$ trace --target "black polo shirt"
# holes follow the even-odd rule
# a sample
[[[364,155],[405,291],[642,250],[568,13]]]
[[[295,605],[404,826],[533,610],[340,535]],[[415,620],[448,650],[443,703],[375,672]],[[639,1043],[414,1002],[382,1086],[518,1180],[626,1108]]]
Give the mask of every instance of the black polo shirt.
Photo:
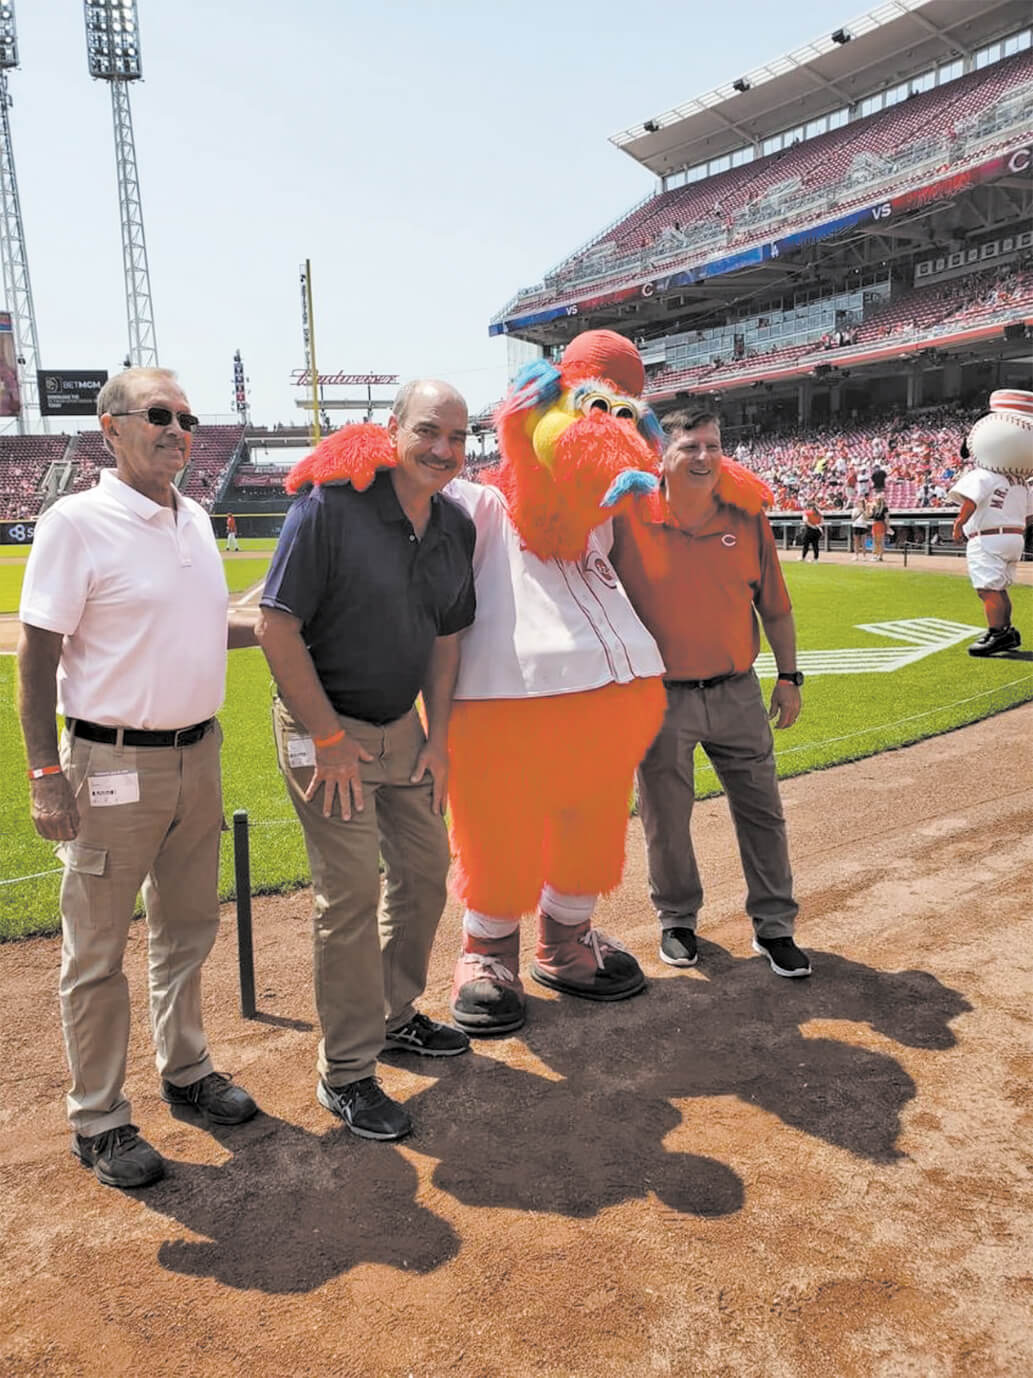
[[[396,496],[389,471],[384,470],[362,494],[348,484],[320,484],[300,494],[288,512],[266,580],[261,605],[289,613],[301,621],[301,632],[327,696],[337,713],[380,725],[405,715],[423,687],[435,638],[456,633],[473,623],[475,607],[472,561],[475,542],[475,524],[455,503],[439,494],[432,498],[430,519],[423,537],[418,539]]]

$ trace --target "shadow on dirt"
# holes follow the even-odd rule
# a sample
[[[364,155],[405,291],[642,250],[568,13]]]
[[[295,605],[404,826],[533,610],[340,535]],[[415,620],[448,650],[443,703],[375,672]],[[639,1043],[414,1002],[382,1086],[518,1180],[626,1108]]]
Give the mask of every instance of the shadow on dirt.
[[[409,1103],[424,1128],[417,1148],[440,1160],[433,1182],[465,1203],[583,1215],[650,1190],[675,1209],[702,1215],[723,1215],[741,1205],[742,1185],[724,1164],[665,1151],[661,1140],[683,1117],[669,1102],[699,1097],[733,1097],[766,1110],[782,1122],[872,1163],[889,1163],[901,1156],[896,1147],[902,1109],[916,1096],[916,1085],[894,1057],[830,1037],[806,1035],[801,1027],[815,1020],[860,1023],[907,1047],[941,1051],[956,1043],[948,1023],[972,1006],[926,972],[885,973],[831,954],[817,954],[813,979],[790,981],[773,975],[764,959],[739,959],[701,940],[699,972],[654,979],[646,996],[600,1009],[580,1000],[532,1001],[528,1027],[518,1036],[563,1081],[553,1082],[496,1062],[484,1077],[474,1065],[455,1070],[469,1088],[473,1128],[465,1115],[438,1115],[435,1102],[444,1095],[456,1101],[456,1079],[438,1083]]]
[[[586,1219],[614,1204],[653,1195],[674,1212],[716,1218],[741,1209],[745,1187],[732,1166],[710,1157],[668,1150],[663,1140],[682,1125],[683,1111],[670,1102],[721,1096],[741,1100],[864,1161],[885,1165],[896,1160],[901,1111],[916,1096],[916,1084],[891,1055],[804,1028],[813,1022],[850,1021],[909,1048],[937,1051],[955,1045],[949,1022],[972,1007],[960,995],[921,970],[888,974],[832,954],[816,954],[814,978],[795,982],[773,976],[763,958],[738,958],[703,940],[698,971],[656,978],[644,996],[611,1006],[530,996],[528,1025],[513,1041],[524,1043],[547,1073],[512,1065],[527,1057],[518,1047],[508,1062],[484,1055],[484,1044],[446,1064],[419,1062],[419,1071],[439,1078],[407,1102],[418,1125],[406,1148],[435,1160],[433,1185],[468,1206],[545,1212]],[[450,1224],[416,1201],[419,1178],[413,1165],[392,1145],[363,1142],[336,1125],[321,1137],[264,1115],[250,1125],[216,1134],[235,1157],[220,1167],[174,1164],[171,1178],[148,1194],[147,1205],[177,1220],[209,1242],[167,1242],[158,1260],[174,1272],[216,1277],[227,1285],[270,1292],[305,1292],[365,1261],[427,1273],[455,1256],[462,1243]],[[772,1161],[778,1161],[777,1128],[772,1127]]]
[[[419,1184],[416,1169],[390,1145],[360,1141],[336,1123],[321,1137],[278,1118],[261,1114],[247,1125],[210,1131],[233,1156],[225,1165],[213,1166],[171,1161],[169,1177],[146,1193],[145,1205],[205,1237],[203,1241],[165,1241],[158,1251],[158,1263],[172,1271],[193,1276],[210,1276],[231,1287],[274,1293],[305,1293],[366,1262],[418,1273],[430,1272],[458,1254],[460,1240],[449,1224],[414,1200]]]

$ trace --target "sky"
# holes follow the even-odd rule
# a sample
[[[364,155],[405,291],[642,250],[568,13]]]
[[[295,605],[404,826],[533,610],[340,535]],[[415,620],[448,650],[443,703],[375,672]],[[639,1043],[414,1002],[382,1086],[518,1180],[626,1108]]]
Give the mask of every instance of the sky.
[[[267,424],[302,420],[290,373],[303,365],[298,265],[311,260],[318,370],[446,377],[464,393],[473,413],[501,397],[506,385],[506,342],[486,335],[491,314],[655,188],[655,178],[608,142],[610,135],[692,98],[849,21],[862,5],[816,9],[809,0],[660,4],[638,11],[612,0],[481,0],[378,0],[366,5],[337,0],[138,0],[144,80],[133,84],[131,98],[159,363],[176,370],[193,409],[203,416],[231,411],[233,353],[243,353],[253,420]],[[110,91],[88,76],[81,0],[14,0],[21,67],[9,73],[11,132],[43,368],[118,370],[128,348]]]

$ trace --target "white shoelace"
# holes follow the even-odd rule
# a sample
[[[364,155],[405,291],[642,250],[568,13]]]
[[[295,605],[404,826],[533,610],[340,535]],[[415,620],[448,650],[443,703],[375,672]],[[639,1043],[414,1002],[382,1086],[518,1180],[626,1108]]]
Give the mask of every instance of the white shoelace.
[[[512,983],[515,979],[514,973],[499,959],[491,955],[475,953],[466,954],[468,960],[475,961],[481,969],[483,973],[503,981]]]
[[[627,948],[619,941],[600,930],[590,928],[578,941],[583,945],[592,949],[597,965],[600,969],[604,969],[604,954],[606,950],[613,951],[627,952]]]

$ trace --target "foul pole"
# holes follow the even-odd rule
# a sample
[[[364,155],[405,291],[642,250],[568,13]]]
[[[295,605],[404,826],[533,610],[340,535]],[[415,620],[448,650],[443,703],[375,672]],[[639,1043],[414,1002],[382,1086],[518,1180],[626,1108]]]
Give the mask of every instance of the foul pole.
[[[311,266],[309,259],[300,268],[300,276],[302,303],[302,327],[305,361],[310,376],[312,391],[312,422],[310,435],[313,449],[320,443],[321,433],[319,398],[319,379],[316,358]]]

